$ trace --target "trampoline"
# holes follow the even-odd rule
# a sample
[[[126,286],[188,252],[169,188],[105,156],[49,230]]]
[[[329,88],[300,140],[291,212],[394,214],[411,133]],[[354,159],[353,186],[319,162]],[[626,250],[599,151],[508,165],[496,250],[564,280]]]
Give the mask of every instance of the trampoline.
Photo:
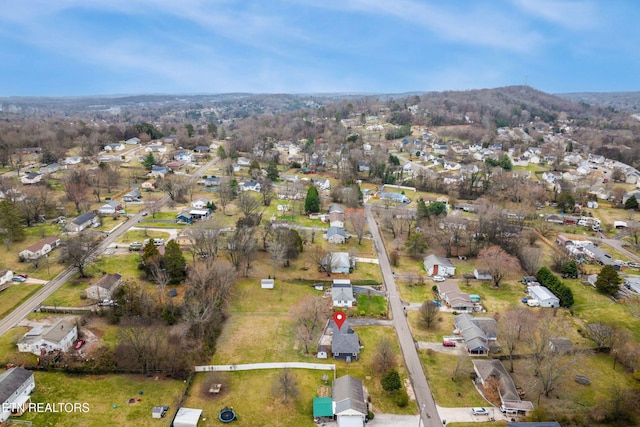
[[[219,416],[219,420],[224,423],[228,423],[233,421],[236,419],[236,415],[233,409],[228,407],[225,407],[220,411]]]

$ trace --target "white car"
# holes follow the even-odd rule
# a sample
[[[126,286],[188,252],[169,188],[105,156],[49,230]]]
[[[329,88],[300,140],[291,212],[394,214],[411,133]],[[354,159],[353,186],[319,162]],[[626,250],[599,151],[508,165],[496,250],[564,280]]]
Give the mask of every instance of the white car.
[[[489,413],[485,408],[479,407],[475,407],[471,409],[472,413],[472,415],[484,415],[488,416],[489,414]]]
[[[432,277],[435,282],[444,282],[446,280],[445,277],[437,275]]]
[[[538,300],[534,299],[528,299],[527,301],[527,305],[531,307],[536,307],[540,306],[540,304]]]

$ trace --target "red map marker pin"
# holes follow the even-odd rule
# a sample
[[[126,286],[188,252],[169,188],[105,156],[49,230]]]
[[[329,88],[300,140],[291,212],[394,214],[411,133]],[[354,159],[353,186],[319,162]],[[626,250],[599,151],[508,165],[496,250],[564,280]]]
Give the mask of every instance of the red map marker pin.
[[[346,315],[344,312],[340,311],[336,311],[333,315],[333,319],[336,324],[337,325],[339,330],[340,330],[342,326],[346,319]]]

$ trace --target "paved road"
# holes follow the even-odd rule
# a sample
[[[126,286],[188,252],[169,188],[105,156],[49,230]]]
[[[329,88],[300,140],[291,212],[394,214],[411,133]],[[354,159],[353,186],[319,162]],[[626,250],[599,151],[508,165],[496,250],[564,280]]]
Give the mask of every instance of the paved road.
[[[8,315],[0,321],[0,335],[4,334],[13,327],[17,326],[20,321],[42,304],[42,302],[69,280],[76,274],[77,268],[73,267],[69,267],[64,270],[55,278],[50,281],[45,285],[39,291]],[[139,222],[143,217],[142,212],[131,217],[126,223],[117,228],[103,240],[93,253],[93,260],[101,254],[128,230]],[[216,157],[194,172],[190,179],[192,181],[196,179],[217,161]],[[159,202],[160,207],[170,201],[169,196],[165,196]]]
[[[415,342],[411,334],[408,324],[394,279],[391,268],[377,224],[372,214],[370,205],[365,205],[365,213],[373,238],[375,249],[379,257],[381,270],[388,294],[390,306],[393,318],[393,322],[404,358],[406,367],[413,386],[422,421],[425,427],[438,427],[442,426],[435,402],[418,356]]]

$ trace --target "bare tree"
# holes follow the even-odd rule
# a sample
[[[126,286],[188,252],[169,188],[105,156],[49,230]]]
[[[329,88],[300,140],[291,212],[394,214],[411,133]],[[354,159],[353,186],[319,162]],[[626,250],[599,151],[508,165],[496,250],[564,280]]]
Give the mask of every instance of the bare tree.
[[[323,322],[330,314],[331,308],[324,299],[319,296],[313,296],[309,295],[302,300],[294,309],[293,314],[294,321],[297,326],[297,337],[303,345],[305,354],[309,354],[309,347],[311,343],[319,339],[319,335]]]
[[[375,352],[372,363],[372,369],[380,375],[384,375],[397,366],[397,362],[395,346],[391,339],[387,337],[382,337],[377,343]]]
[[[494,287],[498,288],[502,280],[508,275],[518,270],[519,266],[517,258],[507,253],[501,248],[497,246],[491,246],[481,250],[478,256],[478,263],[480,267],[489,271],[492,276]]]
[[[526,344],[531,355],[531,360],[533,364],[535,376],[539,376],[542,363],[551,350],[549,344],[549,339],[555,337],[559,336],[559,331],[562,330],[558,318],[554,316],[552,310],[540,310],[533,313],[525,324],[522,336]]]
[[[419,312],[421,320],[426,324],[428,330],[436,319],[440,312],[439,307],[437,304],[430,300],[425,300],[419,308]]]
[[[94,251],[101,242],[88,233],[80,233],[65,240],[62,247],[61,256],[62,261],[67,263],[72,266],[77,268],[82,277],[87,277],[85,269],[93,259],[94,255]]]
[[[261,185],[260,186],[260,193],[262,198],[262,202],[265,207],[269,206],[275,195],[273,191],[273,184],[270,179],[266,178],[259,181]]]
[[[235,191],[231,184],[230,180],[222,180],[219,185],[217,195],[218,193],[218,205],[221,205],[223,215],[226,215],[226,209],[233,200],[235,196]]]
[[[365,232],[365,230],[367,223],[366,217],[360,212],[348,216],[348,220],[353,230],[357,237],[358,241],[358,245],[360,245]]]
[[[80,212],[80,205],[87,200],[89,188],[89,180],[86,172],[82,169],[74,169],[63,178],[64,187],[66,196],[69,201],[73,202],[77,211]]]
[[[509,358],[510,364],[509,372],[514,372],[513,357],[516,351],[516,344],[520,341],[522,332],[525,324],[527,323],[531,312],[524,307],[509,307],[503,314],[499,320],[501,342]]]
[[[296,377],[289,369],[285,368],[275,377],[272,386],[272,393],[275,398],[282,398],[283,403],[288,403],[290,398],[296,399],[299,395],[298,382]]]
[[[123,359],[128,359],[133,361],[135,367],[141,370],[143,374],[147,374],[151,370],[158,369],[163,352],[164,346],[163,346],[165,334],[161,328],[145,324],[139,320],[130,320],[126,325],[122,325],[118,330],[119,336],[119,343],[116,352],[124,356]]]
[[[159,299],[161,304],[164,304],[164,297],[166,293],[166,285],[170,282],[171,278],[167,270],[164,266],[162,260],[158,257],[153,257],[146,262],[146,266],[154,282],[158,284]]]
[[[223,318],[225,308],[231,294],[232,286],[235,281],[235,273],[232,267],[227,263],[209,261],[204,263],[199,263],[189,270],[187,281],[190,285],[184,296],[184,317],[190,326],[191,332],[195,339],[212,338],[208,334],[213,332]]]
[[[230,261],[239,272],[242,268],[243,269],[245,277],[251,268],[254,254],[257,249],[257,242],[254,233],[254,229],[247,227],[237,228],[236,233],[230,238],[227,244],[227,255]]]
[[[542,391],[546,397],[549,397],[550,393],[558,387],[566,378],[573,368],[581,363],[583,358],[580,353],[570,354],[564,351],[559,351],[547,351],[546,355],[541,361],[538,371],[539,376],[542,387]]]
[[[543,252],[540,247],[534,246],[523,246],[519,250],[518,254],[519,258],[521,264],[523,269],[529,274],[533,275],[542,267],[543,259]]]
[[[189,238],[191,251],[194,263],[197,256],[205,258],[210,257],[214,259],[218,256],[220,233],[220,228],[215,218],[210,218],[209,220],[197,223],[189,228],[185,230],[185,235]]]

